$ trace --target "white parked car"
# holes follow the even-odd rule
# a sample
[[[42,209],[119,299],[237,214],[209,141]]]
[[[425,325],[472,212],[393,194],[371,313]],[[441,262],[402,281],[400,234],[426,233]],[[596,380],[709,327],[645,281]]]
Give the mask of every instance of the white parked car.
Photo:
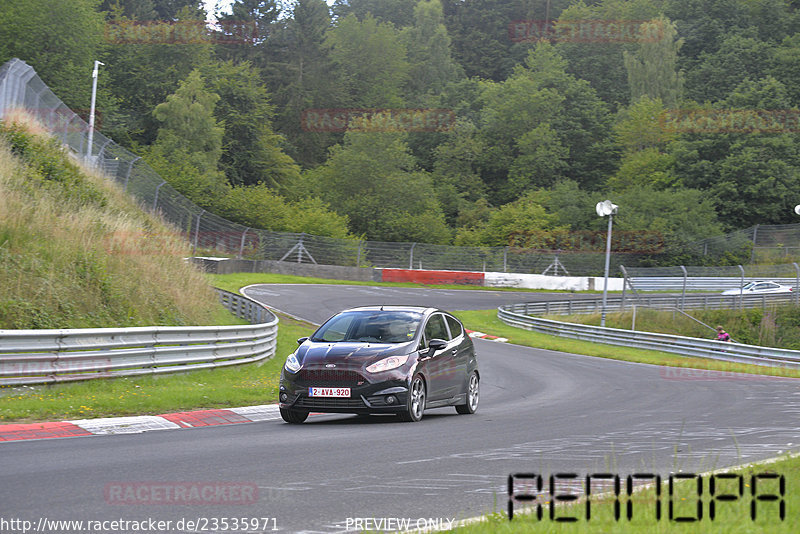
[[[788,293],[793,291],[792,286],[783,285],[773,281],[755,281],[745,284],[740,290],[739,288],[726,290],[722,292],[722,295],[739,295],[740,293],[743,295],[766,294],[779,293]]]

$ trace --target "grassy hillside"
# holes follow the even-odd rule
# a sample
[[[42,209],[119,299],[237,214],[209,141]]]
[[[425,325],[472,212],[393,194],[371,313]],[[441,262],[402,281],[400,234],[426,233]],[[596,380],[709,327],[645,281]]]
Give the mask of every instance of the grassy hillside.
[[[220,307],[205,277],[182,259],[189,255],[188,245],[160,219],[141,210],[135,202],[110,181],[81,167],[72,156],[32,121],[19,115],[0,123],[0,329],[73,328],[156,325],[213,324],[220,318]]]

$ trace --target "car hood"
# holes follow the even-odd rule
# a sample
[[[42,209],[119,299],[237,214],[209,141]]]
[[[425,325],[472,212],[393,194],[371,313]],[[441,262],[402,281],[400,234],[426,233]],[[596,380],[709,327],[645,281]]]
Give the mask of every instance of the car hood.
[[[373,343],[339,342],[335,343],[323,342],[307,342],[299,346],[295,354],[302,366],[308,368],[319,364],[323,366],[330,363],[335,363],[348,368],[358,368],[390,356],[410,354],[413,343],[390,344]]]

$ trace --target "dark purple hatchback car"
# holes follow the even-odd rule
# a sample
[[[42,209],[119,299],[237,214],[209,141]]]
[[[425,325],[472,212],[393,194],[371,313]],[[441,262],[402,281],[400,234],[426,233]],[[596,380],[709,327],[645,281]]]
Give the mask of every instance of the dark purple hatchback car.
[[[299,346],[295,352],[289,355],[282,371],[279,394],[281,416],[289,423],[303,423],[311,412],[371,414],[392,413],[407,421],[420,421],[425,409],[453,405],[460,414],[474,414],[478,407],[480,378],[473,344],[459,320],[447,312],[435,308],[407,306],[371,306],[345,310],[328,319],[311,337],[298,339]]]

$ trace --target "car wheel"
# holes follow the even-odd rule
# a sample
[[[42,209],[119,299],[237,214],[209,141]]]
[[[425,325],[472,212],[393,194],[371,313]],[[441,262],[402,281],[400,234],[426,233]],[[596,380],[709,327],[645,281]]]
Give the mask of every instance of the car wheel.
[[[400,413],[401,420],[408,422],[417,422],[422,418],[426,402],[426,385],[421,375],[415,375],[412,380],[408,395],[406,410]]]
[[[308,418],[309,414],[308,412],[305,412],[280,408],[279,410],[282,417],[285,422],[293,424],[301,424]]]
[[[470,376],[467,387],[466,401],[465,404],[456,406],[456,411],[460,414],[472,414],[476,412],[479,404],[479,378],[477,372],[473,372]]]

